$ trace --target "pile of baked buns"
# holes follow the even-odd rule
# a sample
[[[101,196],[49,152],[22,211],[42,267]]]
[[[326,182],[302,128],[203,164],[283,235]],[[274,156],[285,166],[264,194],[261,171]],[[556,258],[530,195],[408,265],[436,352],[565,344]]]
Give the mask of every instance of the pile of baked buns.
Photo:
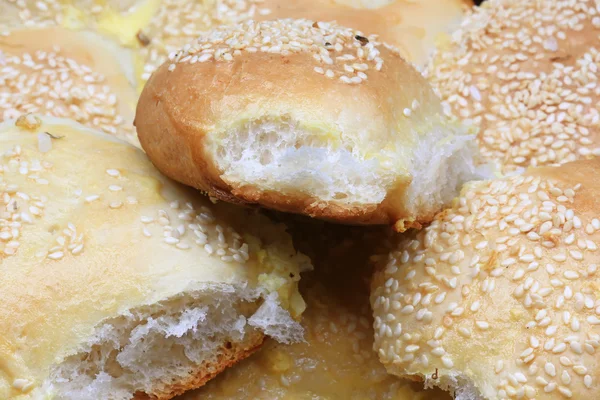
[[[477,6],[469,0],[0,0],[0,399],[106,400],[153,399],[494,400],[523,399],[600,399],[600,34],[599,0],[488,0]]]

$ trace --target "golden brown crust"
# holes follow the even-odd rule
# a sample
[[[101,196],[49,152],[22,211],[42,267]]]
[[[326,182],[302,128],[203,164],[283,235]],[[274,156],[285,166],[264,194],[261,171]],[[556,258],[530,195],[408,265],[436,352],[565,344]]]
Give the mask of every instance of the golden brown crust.
[[[219,123],[219,117],[224,115],[229,104],[219,106],[218,102],[227,90],[257,95],[273,88],[265,88],[263,81],[270,82],[281,78],[282,69],[290,66],[289,74],[305,74],[299,62],[292,57],[261,55],[258,60],[244,57],[232,64],[219,64],[208,67],[208,71],[199,64],[178,66],[176,73],[168,71],[168,64],[163,65],[149,80],[139,100],[135,123],[142,146],[156,167],[171,178],[206,192],[219,199],[233,203],[249,205],[256,204],[281,211],[299,213],[340,222],[373,224],[394,222],[394,218],[387,215],[384,205],[373,205],[369,207],[347,207],[321,201],[317,198],[300,195],[293,196],[261,190],[251,186],[234,186],[223,181],[219,170],[205,150],[205,138],[210,128]],[[321,77],[315,74],[307,77],[292,96],[301,96],[309,100],[311,91],[318,92],[318,86],[323,84]],[[210,86],[206,87],[203,77],[211,72],[214,76]],[[358,94],[361,90],[348,86],[341,89]],[[185,92],[171,89],[185,85],[192,96]],[[344,93],[339,98],[352,95]],[[243,79],[238,71],[244,71]],[[287,86],[282,93],[292,88]],[[235,86],[244,83],[245,87]],[[215,104],[222,110],[216,109]]]
[[[265,337],[261,332],[254,331],[246,340],[240,343],[233,343],[229,342],[224,344],[213,362],[205,362],[195,371],[191,373],[188,380],[175,382],[171,385],[164,387],[157,387],[153,393],[139,393],[133,398],[136,400],[168,400],[187,391],[201,387],[227,368],[246,358],[258,350],[263,344]]]
[[[241,52],[230,61],[213,59],[194,63],[186,62],[192,55],[178,54],[184,61],[165,64],[155,72],[145,87],[138,104],[135,123],[142,146],[156,167],[169,177],[206,192],[219,199],[238,204],[257,204],[281,211],[298,213],[342,223],[365,224],[390,224],[400,220],[399,231],[429,221],[434,212],[416,213],[413,204],[405,204],[405,196],[412,181],[413,157],[409,156],[431,131],[448,133],[456,131],[456,126],[446,125],[439,102],[420,74],[395,51],[380,44],[377,48],[382,64],[378,70],[372,65],[366,72],[367,78],[357,85],[343,82],[344,70],[340,64],[323,67],[335,71],[335,76],[330,78],[314,70],[320,68],[309,50],[285,55],[260,52]],[[377,203],[353,203],[324,199],[310,194],[310,189],[284,191],[224,178],[225,172],[217,165],[219,156],[215,154],[214,147],[249,121],[287,119],[297,122],[308,133],[319,135],[339,146],[352,146],[362,155],[384,157],[393,153],[399,155],[391,157],[393,182],[384,199]],[[329,54],[334,57],[342,55],[331,48]]]

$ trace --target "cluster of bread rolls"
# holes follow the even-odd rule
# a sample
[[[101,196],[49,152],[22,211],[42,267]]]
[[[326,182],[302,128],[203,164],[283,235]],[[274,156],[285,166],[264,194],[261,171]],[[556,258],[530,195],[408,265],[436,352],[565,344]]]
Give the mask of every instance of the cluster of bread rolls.
[[[0,399],[365,399],[480,400],[597,398],[600,394],[600,364],[595,352],[600,345],[599,212],[596,177],[600,174],[600,109],[598,75],[600,64],[600,6],[595,0],[488,0],[477,7],[469,0],[147,0],[3,1],[0,9]]]

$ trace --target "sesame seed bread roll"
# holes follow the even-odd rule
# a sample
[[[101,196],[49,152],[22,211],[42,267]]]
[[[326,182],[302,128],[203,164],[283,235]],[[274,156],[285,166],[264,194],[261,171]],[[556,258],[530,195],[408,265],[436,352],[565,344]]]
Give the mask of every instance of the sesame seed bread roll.
[[[545,1],[489,0],[473,10],[450,41],[441,46],[426,70],[426,74],[449,112],[479,129],[478,142],[483,156],[501,167],[508,173],[522,170],[530,166],[556,165],[600,155],[600,103],[597,71],[600,66],[600,54],[597,46],[600,35],[600,7],[597,1],[577,0]]]
[[[438,209],[456,195],[461,184],[477,176],[474,165],[477,157],[472,135],[459,124],[448,120],[443,114],[438,100],[421,75],[402,59],[395,49],[379,42],[376,37],[334,24],[301,20],[280,20],[257,23],[251,22],[218,28],[182,50],[156,72],[145,86],[138,104],[135,121],[140,142],[154,164],[167,176],[227,201],[245,204],[259,204],[265,207],[346,223],[369,224],[396,223],[399,231],[429,220]]]
[[[524,175],[468,184],[453,206],[438,214],[430,226],[410,236],[399,237],[388,257],[380,257],[380,270],[374,277],[371,301],[375,319],[375,349],[389,372],[399,376],[425,380],[426,384],[451,389],[459,400],[495,400],[516,398],[546,400],[600,398],[600,360],[597,353],[600,343],[600,276],[598,272],[600,229],[597,176],[600,172],[600,159],[582,160],[560,166],[532,169]]]
[[[83,124],[123,138],[139,146],[133,127],[133,119],[137,96],[134,62],[134,54],[99,34],[89,31],[74,31],[55,26],[43,28],[24,28],[10,31],[4,36],[0,36],[0,121],[17,118],[23,113],[36,113],[75,120]]]
[[[185,45],[193,41],[203,32],[223,24],[235,24],[250,20],[258,21],[291,18],[298,19],[302,18],[313,19],[318,18],[322,21],[336,21],[341,25],[380,35],[382,39],[398,48],[404,58],[420,66],[424,65],[435,48],[434,44],[442,36],[451,32],[458,27],[468,7],[473,5],[472,0],[271,0],[163,0],[150,21],[140,33],[145,42],[140,42],[142,56],[145,60],[144,71],[141,78],[145,82],[155,70],[167,59],[168,55],[179,50]]]
[[[288,217],[284,219],[297,247],[313,260],[315,270],[301,275],[300,290],[307,302],[307,308],[302,317],[306,341],[285,346],[274,341],[267,341],[259,351],[223,373],[199,390],[186,393],[179,400],[241,400],[342,399],[445,400],[451,400],[450,396],[441,390],[424,390],[422,383],[404,380],[388,374],[372,349],[373,339],[372,317],[369,306],[369,282],[372,271],[366,267],[373,249],[387,237],[382,228],[370,229],[325,224],[315,220],[307,222]]]
[[[30,115],[0,124],[1,175],[0,266],[0,398],[5,399],[168,399],[191,388],[199,387],[224,369],[258,349],[266,334],[286,343],[302,339],[302,327],[296,322],[305,305],[296,287],[300,272],[311,266],[305,256],[296,253],[283,226],[275,224],[263,216],[221,203],[215,204],[158,174],[140,150],[114,138],[70,121]]]

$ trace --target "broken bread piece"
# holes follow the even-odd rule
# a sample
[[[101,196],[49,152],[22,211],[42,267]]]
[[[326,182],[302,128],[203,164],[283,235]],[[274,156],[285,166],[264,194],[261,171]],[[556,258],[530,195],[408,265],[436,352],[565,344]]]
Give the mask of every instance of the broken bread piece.
[[[0,398],[115,399],[147,398],[166,399],[201,385],[260,346],[266,334],[284,343],[302,340],[303,334],[298,318],[305,308],[297,287],[300,272],[311,267],[306,256],[296,253],[284,228],[259,214],[223,203],[213,204],[209,199],[170,181],[158,173],[140,150],[117,139],[70,121],[29,115],[0,124],[2,213],[0,221],[0,292],[2,296],[0,314]]]

